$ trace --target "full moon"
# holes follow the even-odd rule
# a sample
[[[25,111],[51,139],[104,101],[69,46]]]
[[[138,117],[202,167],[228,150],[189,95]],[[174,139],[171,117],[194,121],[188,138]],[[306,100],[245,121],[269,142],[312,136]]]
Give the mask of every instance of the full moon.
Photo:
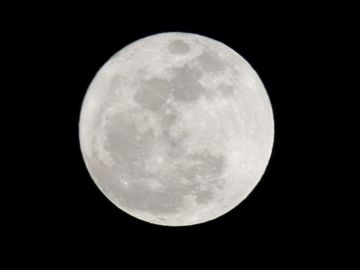
[[[243,201],[255,187],[263,175],[270,158],[274,137],[274,122],[271,104],[263,84],[256,72],[244,58],[223,43],[197,34],[172,32],[157,34],[140,39],[122,49],[114,55],[102,66],[89,86],[82,105],[79,124],[79,135],[81,151],[87,168],[93,180],[105,196],[119,208],[134,217],[154,224],[170,226],[183,226],[203,223],[222,216]]]

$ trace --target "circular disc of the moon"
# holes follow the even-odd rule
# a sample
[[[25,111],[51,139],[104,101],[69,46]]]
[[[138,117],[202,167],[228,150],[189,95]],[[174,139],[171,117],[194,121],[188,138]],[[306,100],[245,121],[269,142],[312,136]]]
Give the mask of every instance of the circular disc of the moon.
[[[208,221],[223,215],[243,201],[261,179],[270,158],[274,136],[274,125],[271,105],[265,89],[256,72],[240,55],[222,43],[200,35],[185,33],[163,33],[141,39],[120,50],[98,71],[87,92],[82,107],[79,126],[82,155],[91,176],[99,188],[116,206],[132,216],[151,223],[173,226],[191,225]]]

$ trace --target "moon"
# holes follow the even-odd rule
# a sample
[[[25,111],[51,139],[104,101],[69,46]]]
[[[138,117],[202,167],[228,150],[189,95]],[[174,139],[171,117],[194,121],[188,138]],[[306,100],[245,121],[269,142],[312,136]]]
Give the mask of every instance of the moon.
[[[79,125],[80,148],[87,168],[96,185],[107,198],[119,208],[134,217],[154,224],[170,226],[187,226],[206,222],[220,217],[241,203],[255,187],[262,177],[270,159],[274,137],[274,120],[270,101],[261,79],[246,60],[225,44],[205,36],[189,33],[170,32],[153,35],[137,40],[119,51],[102,66],[89,86],[82,104]]]

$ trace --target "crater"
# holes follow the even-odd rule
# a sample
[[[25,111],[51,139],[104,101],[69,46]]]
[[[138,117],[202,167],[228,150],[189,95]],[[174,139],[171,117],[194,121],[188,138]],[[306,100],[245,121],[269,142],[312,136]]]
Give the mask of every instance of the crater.
[[[224,70],[225,68],[224,64],[221,61],[221,60],[217,54],[213,52],[209,51],[205,51],[199,56],[197,58],[199,64],[205,71],[210,72],[219,72]]]
[[[190,46],[188,44],[181,40],[173,40],[168,46],[169,51],[173,54],[184,54],[190,51]]]

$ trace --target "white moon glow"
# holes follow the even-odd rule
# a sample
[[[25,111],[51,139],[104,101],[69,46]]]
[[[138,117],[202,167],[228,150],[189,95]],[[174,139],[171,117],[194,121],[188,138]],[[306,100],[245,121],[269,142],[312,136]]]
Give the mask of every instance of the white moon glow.
[[[274,125],[271,105],[265,89],[259,77],[249,64],[237,53],[222,43],[200,35],[185,33],[163,33],[141,39],[120,50],[99,70],[89,88],[83,102],[79,125],[81,150],[87,167],[93,180],[106,197],[122,210],[139,219],[160,225],[181,226],[202,223],[219,217],[238,205],[252,191],[263,175],[271,154],[274,136]]]

